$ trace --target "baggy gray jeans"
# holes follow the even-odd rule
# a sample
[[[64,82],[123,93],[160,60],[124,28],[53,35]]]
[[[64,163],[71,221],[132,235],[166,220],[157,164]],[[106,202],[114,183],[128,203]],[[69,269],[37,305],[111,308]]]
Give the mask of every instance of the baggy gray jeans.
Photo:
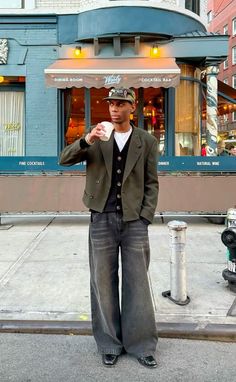
[[[97,213],[92,212],[89,233],[89,252],[91,283],[91,305],[93,332],[100,354],[114,354],[119,355],[123,349],[136,357],[154,355],[158,339],[147,273],[150,257],[148,233],[148,227],[141,219],[129,222],[123,222],[121,213]],[[119,249],[120,247],[122,269],[121,308],[119,302],[119,279],[118,275],[119,261]]]

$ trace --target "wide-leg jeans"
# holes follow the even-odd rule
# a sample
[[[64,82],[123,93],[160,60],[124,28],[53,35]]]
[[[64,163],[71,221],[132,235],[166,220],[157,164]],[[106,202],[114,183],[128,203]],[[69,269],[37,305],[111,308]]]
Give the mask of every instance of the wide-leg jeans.
[[[150,258],[148,231],[148,226],[140,219],[128,222],[124,222],[120,213],[100,213],[92,212],[89,233],[89,253],[91,280],[91,305],[93,332],[100,354],[114,354],[119,355],[123,350],[137,357],[143,356],[154,355],[158,337],[155,322],[154,312],[147,274]],[[119,264],[119,249],[121,256],[122,275],[121,294],[121,305],[119,295],[119,278],[118,274]]]

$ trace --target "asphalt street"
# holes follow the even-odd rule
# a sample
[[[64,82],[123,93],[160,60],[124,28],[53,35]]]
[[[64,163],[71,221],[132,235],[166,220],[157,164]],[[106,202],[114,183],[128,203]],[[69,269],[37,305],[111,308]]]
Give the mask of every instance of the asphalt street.
[[[160,338],[157,351],[158,368],[151,370],[140,365],[136,359],[126,354],[120,357],[116,366],[109,368],[103,366],[92,336],[37,335],[33,334],[13,334],[1,333],[0,338],[0,352],[1,356],[0,377],[0,382],[117,382],[152,382],[156,381],[169,382],[233,382],[235,378],[235,365],[236,343],[224,343],[220,342],[167,339]]]

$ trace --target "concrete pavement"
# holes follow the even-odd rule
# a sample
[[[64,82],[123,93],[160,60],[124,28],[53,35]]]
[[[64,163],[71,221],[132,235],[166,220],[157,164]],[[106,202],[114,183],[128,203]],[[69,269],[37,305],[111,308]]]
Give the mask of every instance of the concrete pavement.
[[[74,333],[87,334],[91,333],[91,325],[89,287],[89,272],[87,239],[88,229],[88,214],[80,216],[60,217],[40,216],[36,218],[27,218],[23,216],[2,218],[2,226],[0,230],[0,302],[0,331],[10,331],[60,333]],[[164,217],[164,224],[160,218],[156,218],[155,223],[149,227],[151,254],[151,261],[149,274],[157,325],[161,336],[188,338],[210,338],[232,340],[236,340],[236,294],[229,290],[227,283],[222,277],[222,271],[226,266],[226,249],[222,243],[220,236],[225,227],[210,223],[204,218],[180,218],[188,224],[187,233],[186,255],[187,267],[187,291],[191,300],[189,304],[184,306],[177,305],[162,296],[162,292],[170,289],[170,254],[168,221],[177,219]]]

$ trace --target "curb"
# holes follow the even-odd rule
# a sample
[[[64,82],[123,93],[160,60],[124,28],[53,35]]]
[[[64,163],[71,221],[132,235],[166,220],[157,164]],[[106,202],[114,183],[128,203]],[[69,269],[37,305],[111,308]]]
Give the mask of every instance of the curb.
[[[168,323],[160,322],[156,324],[159,337],[166,338],[171,338],[199,340],[206,340],[226,342],[236,342],[236,325],[232,324],[207,324],[201,323],[197,324],[187,323]],[[19,320],[0,320],[0,333],[46,334],[73,335],[92,335],[92,325],[90,321],[41,321]]]

